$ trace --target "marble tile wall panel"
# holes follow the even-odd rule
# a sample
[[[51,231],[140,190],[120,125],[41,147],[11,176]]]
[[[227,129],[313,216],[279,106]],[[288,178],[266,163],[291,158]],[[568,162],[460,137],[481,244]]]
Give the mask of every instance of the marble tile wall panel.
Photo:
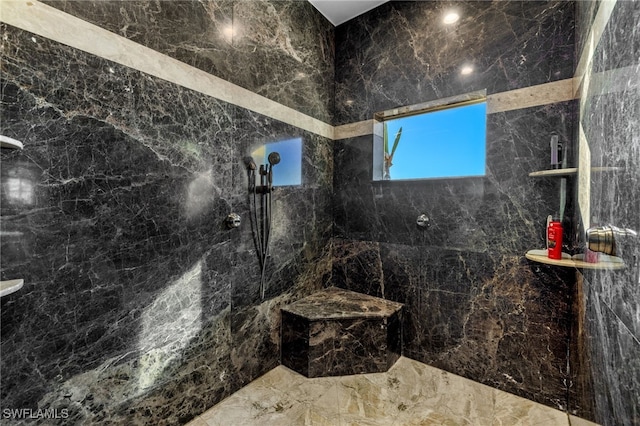
[[[387,339],[386,344],[387,351],[386,368],[387,370],[392,367],[402,354],[402,347],[403,341],[402,334],[404,319],[404,313],[402,309],[386,320]]]
[[[523,255],[528,249],[544,247],[545,217],[560,212],[560,179],[530,179],[528,172],[549,168],[549,138],[555,131],[567,145],[572,146],[576,103],[572,101],[493,114],[487,116],[487,175],[483,178],[432,180],[408,182],[371,182],[372,138],[366,136],[335,141],[334,153],[334,250],[333,275],[334,285],[406,303],[403,340],[405,355],[478,381],[560,409],[567,408],[567,348],[574,276],[551,268],[543,268],[524,260]],[[569,220],[573,209],[573,197],[567,197],[566,252],[575,248]],[[431,227],[425,231],[416,226],[416,217],[425,212],[431,219]],[[569,165],[574,164],[573,148],[569,152]],[[567,192],[571,194],[573,182],[567,182]]]
[[[593,387],[594,391],[591,397],[595,399],[595,418],[601,425],[635,425],[640,424],[640,409],[637,404],[640,385],[640,348],[637,337],[633,334],[600,297],[596,289],[597,285],[589,281],[585,280],[584,284],[587,289],[586,302],[586,316],[589,322],[587,327],[588,333],[588,342],[590,349],[590,364],[593,369]]]
[[[281,337],[282,341],[281,352],[281,364],[309,378],[309,331],[310,323],[308,319],[283,310],[282,315],[282,326]]]
[[[333,287],[316,293],[282,309],[282,345],[281,358],[284,365],[308,377],[323,377],[387,371],[401,355],[402,305],[359,293]]]
[[[332,160],[329,141],[205,96],[3,24],[2,105],[1,133],[24,141],[24,151],[2,151],[2,279],[25,278],[24,290],[2,299],[2,408],[67,408],[74,423],[122,421],[184,423],[278,363],[279,306],[321,288],[330,273],[327,243],[331,230],[331,198]],[[251,144],[285,136],[303,137],[303,186],[280,189],[274,197],[274,222],[267,301],[259,301],[259,273],[249,230],[245,169],[241,161]],[[222,221],[234,209],[246,220],[238,231],[228,231]]]
[[[63,11],[104,28],[280,103],[328,123],[333,121],[334,69],[334,28],[308,1],[235,1],[231,0],[177,1],[114,1],[54,0],[44,2]]]
[[[372,242],[368,243],[335,240],[335,253],[341,253],[340,246],[345,245],[350,255],[348,259],[336,258],[335,263],[342,263],[342,269],[333,271],[335,278],[346,288],[356,291],[371,291],[357,286],[365,280],[357,275],[359,263],[369,263],[379,276],[384,278],[378,293],[384,293],[385,298],[405,303],[403,329],[403,355],[559,409],[566,409],[566,390],[564,382],[567,378],[566,359],[570,313],[572,272],[568,270],[532,265],[518,256],[494,256],[484,253]],[[358,249],[363,257],[358,258]]]
[[[640,129],[636,118],[640,112],[640,32],[638,28],[640,5],[636,2],[617,1],[594,55],[589,78],[586,82],[580,123],[586,136],[593,166],[616,166],[622,169],[615,173],[591,174],[590,187],[579,189],[590,192],[590,225],[610,224],[636,230],[640,229],[640,154],[638,136]],[[577,337],[587,349],[590,363],[583,366],[576,380],[591,385],[595,401],[578,399],[572,409],[586,417],[592,414],[595,421],[607,425],[640,425],[637,402],[640,398],[640,369],[636,362],[640,348],[640,324],[637,313],[640,308],[640,245],[637,239],[618,238],[618,254],[628,266],[622,271],[584,271],[583,299],[578,306],[577,317],[582,319],[582,334]],[[579,2],[578,10],[588,7]],[[580,33],[588,32],[588,28],[579,28]]]
[[[260,282],[253,277],[260,275],[255,245],[251,227],[250,198],[247,190],[248,176],[242,159],[263,144],[296,138],[302,138],[302,187],[289,186],[275,188],[272,197],[272,219],[271,240],[266,272],[267,281],[266,294],[272,296],[278,294],[294,284],[297,276],[313,266],[318,253],[324,253],[332,232],[331,203],[332,174],[333,162],[330,140],[237,108],[234,115],[235,139],[240,155],[233,159],[234,173],[234,206],[245,222],[238,233],[232,235],[232,242],[242,249],[239,255],[237,274],[233,279],[232,306],[237,307],[249,306],[260,299]],[[278,164],[274,168],[274,174],[279,173]],[[247,274],[247,267],[254,269],[251,274]]]
[[[594,20],[601,2],[601,0],[590,0],[588,1],[582,1],[576,2],[575,11],[575,63],[577,64],[587,41],[589,30]]]
[[[336,28],[336,125],[371,119],[376,112],[483,89],[490,94],[573,77],[574,37],[574,3],[558,1],[526,2],[438,2],[434,1],[406,2],[393,1],[381,6]],[[441,19],[449,8],[458,9],[461,21],[449,27],[443,26]],[[471,64],[475,71],[466,77],[459,73],[464,64]]]
[[[574,101],[495,114],[487,116],[487,175],[483,178],[439,179],[405,182],[371,182],[372,170],[371,162],[372,146],[371,137],[366,136],[336,141],[334,153],[335,186],[334,201],[335,237],[415,245],[437,246],[467,250],[519,255],[534,247],[542,248],[544,243],[544,228],[547,215],[560,213],[560,179],[530,179],[529,172],[548,168],[550,134],[557,131],[563,141],[568,142],[573,138]],[[425,212],[431,219],[431,227],[425,231],[416,226],[416,217]],[[572,235],[567,233],[566,239],[567,251],[572,247]],[[567,213],[572,209],[572,199],[568,196]],[[570,190],[572,183],[567,181]]]
[[[387,345],[390,332],[398,333],[399,329],[388,330],[387,318],[350,318],[350,319],[311,321],[309,325],[309,377],[335,376],[388,371],[390,359],[395,363],[394,355],[390,354]],[[398,324],[396,319],[393,324]]]

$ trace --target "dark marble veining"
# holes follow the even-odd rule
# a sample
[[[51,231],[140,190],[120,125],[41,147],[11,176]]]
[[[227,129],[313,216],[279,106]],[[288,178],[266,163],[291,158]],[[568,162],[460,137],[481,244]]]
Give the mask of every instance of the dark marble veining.
[[[336,124],[344,124],[373,118],[375,112],[483,89],[490,94],[573,77],[574,27],[574,3],[561,1],[489,2],[393,1],[385,4],[336,28]],[[441,22],[448,9],[457,9],[461,20],[449,27]],[[470,74],[462,75],[461,70],[466,64],[475,70]]]
[[[290,330],[292,336],[316,336],[317,373],[342,372],[370,361],[366,356],[348,364],[329,349],[341,342],[319,337],[346,329],[367,339],[366,345],[347,349],[355,356],[364,348],[393,348],[375,368],[392,363],[403,339],[407,356],[539,402],[608,424],[640,425],[637,403],[640,398],[639,247],[637,239],[620,243],[620,254],[630,266],[622,271],[586,271],[577,288],[572,271],[532,264],[521,257],[527,249],[544,247],[544,217],[559,210],[560,179],[530,179],[528,172],[547,168],[549,134],[556,131],[571,147],[571,165],[576,164],[575,101],[489,115],[485,178],[371,183],[371,137],[330,141],[295,128],[3,24],[0,133],[25,141],[24,151],[1,151],[1,279],[25,278],[25,288],[1,300],[1,408],[67,408],[71,417],[57,423],[182,424],[279,363],[282,307],[331,285],[405,304],[402,337],[394,331],[385,337],[367,332],[373,327],[400,330],[398,317],[379,323],[351,319]],[[367,119],[376,111],[485,88],[491,93],[569,78],[573,76],[573,51],[580,52],[599,2],[391,2],[335,29],[307,2],[245,1],[47,1],[52,6],[322,120],[334,121],[334,30],[336,35],[337,124]],[[619,166],[620,173],[591,175],[591,223],[610,223],[640,230],[640,153],[638,149],[639,77],[638,2],[618,1],[595,56],[582,122],[594,166]],[[266,278],[266,301],[260,299],[260,273],[249,225],[246,169],[241,159],[259,144],[294,137],[303,139],[303,186],[278,188],[274,195],[274,225]],[[462,21],[453,28],[444,28],[437,20],[449,4],[461,8]],[[581,224],[566,223],[566,251],[580,250]],[[243,217],[241,229],[228,231],[221,221],[232,210]],[[429,214],[433,226],[424,232],[414,225],[417,215]],[[466,77],[458,75],[463,60],[473,62],[476,72]],[[566,217],[573,218],[576,201],[569,195]],[[224,33],[232,23],[237,33]]]
[[[549,139],[552,132],[557,132],[563,141],[570,143],[573,136],[572,123],[575,112],[575,102],[569,102],[488,115],[487,120],[487,176],[482,178],[442,179],[407,182],[371,182],[372,166],[368,159],[372,157],[372,144],[370,136],[335,141],[334,159],[335,165],[335,236],[359,240],[443,247],[504,254],[517,255],[544,244],[544,222],[548,214],[558,214],[560,210],[559,202],[560,180],[536,179],[528,177],[528,172],[548,169]],[[431,219],[431,227],[426,230],[416,227],[416,217],[425,212]],[[567,235],[567,248],[571,247],[571,236]],[[570,199],[566,211],[572,209]]]
[[[153,424],[182,424],[273,367],[279,362],[279,307],[323,287],[331,272],[327,246],[331,231],[332,158],[330,141],[206,96],[3,24],[0,133],[24,141],[24,151],[2,150],[1,195],[2,279],[24,278],[24,289],[1,299],[2,408],[68,409],[69,419],[59,419],[58,424],[120,423]],[[303,185],[278,189],[274,194],[274,217],[265,302],[258,297],[260,276],[249,227],[247,176],[242,160],[252,146],[286,137],[303,138]],[[227,230],[222,221],[232,210],[242,215],[243,223],[239,230]]]
[[[336,286],[404,303],[403,355],[562,410],[567,409],[568,378],[567,359],[574,280],[573,271],[543,266],[524,260],[526,250],[544,247],[546,216],[560,213],[561,179],[532,179],[528,173],[549,168],[549,139],[556,132],[569,150],[569,165],[575,165],[574,126],[577,104],[573,101],[492,114],[487,117],[487,164],[485,177],[404,182],[371,182],[372,136],[336,140],[334,151],[334,241],[333,282]],[[439,2],[391,2],[337,29],[337,114],[339,123],[371,118],[375,111],[485,88],[492,93],[573,77],[573,4],[557,2],[456,2],[463,18],[457,28],[449,30],[432,23],[449,6]],[[576,250],[570,222],[575,202],[569,195],[565,208],[565,252]],[[478,73],[463,81],[457,72],[466,53],[475,56]],[[431,219],[429,229],[418,228],[416,218],[425,212]],[[572,194],[574,182],[566,180],[567,193]],[[354,101],[349,107],[343,104],[348,98]]]
[[[308,1],[269,1],[205,0],[151,1],[147,0],[125,1],[45,0],[44,3],[87,21],[273,100],[328,123],[333,121],[334,67],[334,28]]]
[[[588,78],[580,124],[587,138],[592,166],[616,166],[621,169],[614,173],[592,173],[590,187],[579,189],[589,193],[591,209],[588,218],[577,218],[580,232],[584,229],[583,223],[588,219],[591,225],[611,224],[640,231],[640,154],[638,137],[640,126],[636,118],[640,115],[640,32],[638,24],[640,17],[640,4],[636,2],[618,1],[596,49]],[[581,320],[576,338],[588,354],[576,380],[583,388],[571,409],[604,425],[640,425],[640,412],[638,404],[640,397],[640,322],[637,314],[640,310],[640,240],[620,237],[617,241],[619,255],[628,266],[622,271],[584,271],[584,280],[580,294],[582,298],[576,306],[576,317]],[[594,6],[578,2],[578,10],[581,15],[589,16],[595,13]],[[580,26],[577,31],[584,37],[590,28]]]
[[[335,287],[331,287],[319,292],[315,293],[291,304],[282,309],[285,311],[311,320],[322,319],[334,319],[360,317],[389,317],[401,308],[401,304],[380,298],[361,293],[350,291]]]
[[[282,345],[281,360],[282,364],[308,377],[322,377],[387,371],[401,355],[401,340],[402,304],[356,292],[331,287],[306,297],[282,308]]]
[[[372,286],[361,284],[376,277],[380,287],[375,290],[388,299],[404,303],[403,355],[492,386],[561,409],[566,408],[566,358],[573,272],[529,263],[520,256],[497,256],[487,253],[372,242],[358,242],[335,240],[335,253],[350,253],[346,258],[336,257],[334,261],[334,283],[354,291],[371,291]],[[359,276],[360,264],[370,264],[364,276]]]
[[[588,38],[590,28],[594,21],[597,12],[601,3],[601,0],[589,0],[589,1],[576,2],[575,13],[575,51],[576,65],[579,60]]]

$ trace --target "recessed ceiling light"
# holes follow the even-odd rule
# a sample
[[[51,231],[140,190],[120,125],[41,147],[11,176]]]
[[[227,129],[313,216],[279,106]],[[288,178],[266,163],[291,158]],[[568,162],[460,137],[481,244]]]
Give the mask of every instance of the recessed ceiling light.
[[[452,24],[458,21],[460,17],[457,12],[449,12],[444,16],[443,21],[444,24]]]
[[[466,65],[462,67],[460,72],[461,72],[462,75],[467,75],[472,73],[473,71],[473,67],[469,65]]]

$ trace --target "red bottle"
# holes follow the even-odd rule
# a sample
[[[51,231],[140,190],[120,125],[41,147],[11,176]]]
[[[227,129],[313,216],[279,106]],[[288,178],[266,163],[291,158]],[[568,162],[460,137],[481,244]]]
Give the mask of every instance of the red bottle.
[[[563,231],[561,222],[553,220],[549,222],[547,230],[548,248],[548,258],[553,259],[562,259],[562,243]]]

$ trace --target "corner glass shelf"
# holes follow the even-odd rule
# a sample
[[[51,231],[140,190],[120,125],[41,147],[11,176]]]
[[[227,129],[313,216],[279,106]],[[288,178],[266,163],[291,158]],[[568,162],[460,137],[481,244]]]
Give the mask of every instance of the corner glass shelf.
[[[596,263],[585,262],[582,254],[579,254],[572,256],[566,253],[562,253],[562,259],[552,259],[548,258],[546,249],[537,249],[535,250],[530,250],[526,253],[525,257],[530,260],[536,262],[549,265],[565,267],[570,267],[584,269],[605,269],[614,270],[626,268],[624,262],[620,257],[606,255],[602,253],[598,253],[599,257],[599,261]]]
[[[24,281],[23,279],[13,279],[15,280],[0,281],[0,297],[2,297],[13,293],[19,290],[23,287]]]

